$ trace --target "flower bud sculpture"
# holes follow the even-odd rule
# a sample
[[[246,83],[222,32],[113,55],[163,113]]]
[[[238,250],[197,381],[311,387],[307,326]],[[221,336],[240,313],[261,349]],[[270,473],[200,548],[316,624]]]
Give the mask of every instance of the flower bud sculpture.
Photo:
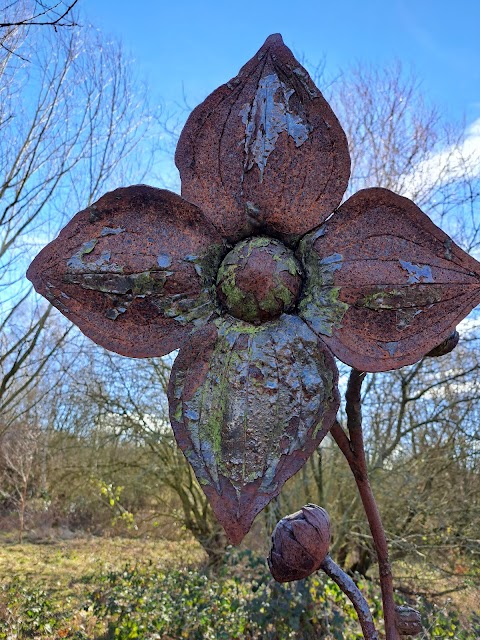
[[[415,636],[421,634],[423,631],[423,627],[421,621],[420,613],[412,607],[404,606],[395,606],[395,613],[397,628],[401,636]]]
[[[440,357],[449,354],[457,346],[460,337],[458,332],[455,330],[453,334],[448,337],[441,343],[425,355],[429,357]]]
[[[276,526],[272,535],[272,546],[268,559],[269,568],[274,579],[279,582],[289,582],[306,578],[317,570],[321,569],[338,585],[351,601],[357,613],[365,638],[369,640],[379,640],[368,605],[360,591],[351,578],[343,571],[336,564],[328,554],[328,550],[330,543],[330,518],[325,509],[313,504],[308,504],[300,510],[281,519]]]
[[[449,337],[459,321],[480,303],[480,264],[462,250],[411,201],[384,188],[363,189],[341,204],[351,174],[347,136],[322,94],[278,34],[271,36],[234,78],[217,89],[192,112],[179,139],[175,159],[182,181],[182,195],[144,185],[119,188],[77,214],[33,262],[27,274],[38,291],[97,344],[128,357],[157,357],[179,349],[168,387],[170,418],[177,441],[232,543],[240,543],[258,513],[274,498],[331,431],[346,456],[349,450],[335,426],[339,400],[335,356],[358,371],[381,372],[415,363]],[[387,640],[396,640],[391,584],[383,571]],[[317,565],[319,556],[306,549],[304,558]],[[291,523],[297,537],[304,525]],[[355,479],[366,477],[364,469]]]
[[[327,512],[322,508],[312,504],[308,504],[299,511],[280,519],[272,534],[272,547],[268,559],[269,568],[274,578],[279,582],[286,582],[305,578],[320,568],[328,552],[330,541],[330,520]]]

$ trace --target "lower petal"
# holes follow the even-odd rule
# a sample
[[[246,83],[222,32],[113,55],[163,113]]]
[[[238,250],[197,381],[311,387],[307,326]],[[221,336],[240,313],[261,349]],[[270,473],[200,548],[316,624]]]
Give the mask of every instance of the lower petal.
[[[219,520],[233,543],[239,543],[250,528],[255,517],[280,491],[285,481],[298,471],[328,432],[335,419],[339,404],[336,367],[331,353],[301,319],[295,316],[283,315],[276,321],[257,326],[227,317],[200,329],[180,351],[173,368],[169,388],[170,417],[177,441],[191,465]]]

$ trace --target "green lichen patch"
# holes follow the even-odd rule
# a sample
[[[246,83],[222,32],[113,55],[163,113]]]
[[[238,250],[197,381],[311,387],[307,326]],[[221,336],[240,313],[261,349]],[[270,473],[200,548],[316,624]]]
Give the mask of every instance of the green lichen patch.
[[[162,271],[147,271],[145,272],[128,274],[116,273],[66,273],[64,277],[65,282],[79,285],[83,288],[110,294],[124,295],[129,293],[139,297],[162,293],[167,277],[172,274]]]
[[[184,261],[193,264],[197,273],[201,278],[203,288],[210,288],[215,284],[219,268],[226,252],[226,248],[225,244],[212,243],[201,255],[188,255],[184,257]]]
[[[442,292],[436,287],[429,286],[428,284],[397,285],[396,286],[386,285],[378,285],[370,288],[366,291],[362,291],[354,304],[357,307],[367,308],[375,311],[388,310],[398,310],[412,308],[424,308],[441,300],[442,296]]]
[[[280,463],[284,456],[298,456],[302,461],[294,468],[295,472],[316,445],[314,439],[323,437],[328,429],[323,420],[326,414],[331,420],[338,403],[335,389],[336,373],[331,357],[319,344],[316,336],[300,318],[284,314],[279,319],[257,326],[229,317],[214,320],[216,337],[203,363],[195,362],[195,371],[204,370],[201,380],[191,373],[191,363],[182,370],[176,369],[171,383],[175,400],[178,404],[173,416],[189,436],[185,452],[201,483],[212,486],[220,494],[223,484],[222,478],[227,479],[238,501],[236,509],[243,509],[243,491],[254,482],[263,495],[274,497],[287,477],[278,478]],[[187,442],[182,434],[181,443]],[[189,351],[198,347],[188,347]]]
[[[259,236],[240,242],[227,254],[220,267],[217,278],[217,290],[218,296],[226,311],[236,318],[252,323],[259,323],[271,320],[290,310],[295,306],[302,282],[302,270],[293,253],[280,242],[267,237]]]
[[[201,290],[193,292],[188,291],[178,294],[166,293],[165,286],[169,279],[173,279],[178,268],[178,263],[170,253],[162,252],[152,258],[153,268],[136,273],[124,273],[124,267],[112,261],[110,251],[104,251],[94,260],[85,258],[97,247],[99,238],[93,238],[84,244],[67,262],[67,268],[63,277],[65,283],[78,285],[84,289],[101,292],[107,296],[110,306],[104,314],[109,320],[115,320],[127,311],[133,302],[138,299],[147,299],[160,315],[172,319],[182,326],[202,326],[217,310],[215,281],[219,265],[225,253],[224,244],[213,243],[201,255],[186,255],[181,262],[192,263],[201,285]],[[122,227],[115,228],[105,227],[99,236],[118,235],[125,231]]]
[[[306,275],[306,279],[302,297],[299,303],[299,315],[304,318],[316,333],[331,336],[334,329],[340,327],[343,317],[350,306],[339,299],[340,289],[334,285],[334,275],[342,266],[342,255],[337,253],[321,258],[315,250],[314,245],[317,239],[325,234],[324,226],[321,228],[303,238],[300,243],[297,254],[301,261]]]
[[[151,298],[152,305],[155,306],[159,313],[165,317],[173,319],[181,325],[184,326],[191,324],[196,327],[201,326],[217,311],[217,306],[215,300],[215,293],[214,289],[207,289],[196,295],[184,294],[155,296]]]

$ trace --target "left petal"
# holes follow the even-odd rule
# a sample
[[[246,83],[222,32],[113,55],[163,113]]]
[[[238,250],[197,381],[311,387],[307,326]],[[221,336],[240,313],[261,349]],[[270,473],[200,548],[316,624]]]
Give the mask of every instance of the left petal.
[[[151,357],[164,355],[180,347],[196,327],[204,325],[217,310],[214,287],[216,272],[225,249],[222,238],[198,208],[172,192],[143,185],[134,185],[105,194],[98,201],[76,215],[53,241],[43,249],[30,266],[27,275],[37,291],[45,297],[86,335],[103,347],[129,357]]]
[[[169,385],[170,417],[177,441],[192,467],[219,520],[233,543],[238,544],[250,528],[255,517],[280,491],[285,481],[298,471],[328,432],[335,419],[339,404],[336,367],[330,352],[300,318],[284,314],[276,321],[257,326],[227,317],[200,329],[181,350],[174,364]]]
[[[308,282],[299,306],[299,314],[328,345],[339,359],[356,369],[370,372],[391,370],[414,363],[451,335],[457,325],[480,301],[480,264],[461,249],[410,200],[380,187],[360,191],[345,202],[325,225],[302,239],[299,248],[307,273]]]
[[[179,139],[175,160],[181,176],[183,197],[201,207],[217,228],[234,241],[254,232],[274,232],[287,235],[304,233],[321,223],[339,205],[347,186],[350,170],[350,158],[345,134],[332,110],[307,73],[284,44],[280,34],[269,37],[259,51],[240,71],[238,76],[216,90],[192,112]]]

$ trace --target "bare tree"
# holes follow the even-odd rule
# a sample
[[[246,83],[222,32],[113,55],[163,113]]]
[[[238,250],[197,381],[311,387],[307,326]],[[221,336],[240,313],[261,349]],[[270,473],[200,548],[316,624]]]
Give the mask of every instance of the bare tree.
[[[28,493],[30,489],[35,469],[35,463],[41,432],[35,418],[31,415],[16,426],[16,429],[6,432],[0,441],[0,492],[4,500],[8,500],[14,507],[18,515],[18,543],[22,543],[25,530],[25,515],[27,504]]]
[[[420,82],[413,72],[406,72],[399,61],[384,67],[372,67],[362,64],[349,69],[329,86],[331,102],[347,135],[352,162],[352,175],[347,196],[363,188],[377,186],[384,187],[411,198],[428,214],[470,252],[479,250],[480,218],[479,212],[480,192],[479,152],[465,144],[468,133],[463,123],[452,123],[445,120],[437,107],[428,103],[421,90]]]
[[[6,426],[16,419],[16,411],[27,391],[46,370],[47,363],[69,334],[70,328],[57,316],[51,319],[49,307],[34,301],[24,275],[29,262],[36,250],[52,238],[67,218],[87,205],[109,188],[128,181],[140,182],[149,165],[150,155],[146,143],[137,156],[137,145],[141,139],[146,142],[150,121],[145,89],[137,81],[118,44],[104,41],[98,33],[89,28],[53,33],[44,32],[30,33],[24,28],[17,28],[9,41],[9,50],[0,51],[0,291],[3,303],[0,312],[0,412],[10,414],[2,423]],[[128,159],[133,170],[127,171]],[[44,329],[49,326],[48,339]]]
[[[207,553],[210,566],[216,566],[222,562],[227,544],[225,533],[214,516],[207,499],[190,466],[177,446],[169,425],[166,397],[170,367],[168,360],[158,358],[141,361],[128,360],[107,352],[100,357],[92,352],[95,362],[89,362],[88,368],[97,367],[97,375],[74,376],[72,388],[82,389],[81,396],[95,407],[95,415],[100,418],[94,429],[106,444],[106,437],[135,447],[135,469],[142,477],[143,493],[149,505],[150,517],[164,521],[175,521],[190,532]],[[103,477],[111,476],[116,462],[103,456]],[[127,455],[119,462],[132,470],[132,462]]]

